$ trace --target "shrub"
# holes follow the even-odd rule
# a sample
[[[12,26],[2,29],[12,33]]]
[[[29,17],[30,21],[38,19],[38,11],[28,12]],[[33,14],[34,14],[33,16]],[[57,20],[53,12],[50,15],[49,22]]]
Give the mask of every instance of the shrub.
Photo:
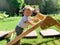
[[[5,12],[1,13],[3,12],[0,12],[0,19],[3,19],[8,17],[9,15],[8,16]]]
[[[10,14],[10,16],[14,16],[16,13],[18,17],[19,13],[19,10],[23,8],[22,7],[26,4],[24,4],[24,0],[7,0],[7,1],[10,7],[8,12],[7,10],[7,14]]]
[[[58,0],[42,0],[41,4],[40,5],[40,11],[45,14],[49,14],[54,13],[58,10],[57,9]]]

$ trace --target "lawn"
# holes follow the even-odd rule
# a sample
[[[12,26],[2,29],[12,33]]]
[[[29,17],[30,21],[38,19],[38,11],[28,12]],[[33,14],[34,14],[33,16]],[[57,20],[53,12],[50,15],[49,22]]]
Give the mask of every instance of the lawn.
[[[37,38],[29,39],[25,38],[21,39],[21,44],[24,45],[60,45],[60,38],[58,37],[57,37],[49,38],[51,37],[47,38],[43,38],[39,33],[40,29],[41,30],[39,26],[36,30],[36,31],[38,35],[38,37]],[[15,27],[20,19],[22,18],[20,17],[11,17],[1,20],[0,21],[0,31],[11,31],[15,29]],[[0,45],[6,45],[7,41],[6,43],[6,40],[2,40],[1,42],[0,40]],[[59,31],[60,30],[55,27],[53,26],[49,28],[55,29]],[[53,18],[57,18],[55,17],[57,16],[53,17]],[[57,19],[58,21],[60,20],[58,19]],[[26,30],[26,29],[25,28],[25,30]]]

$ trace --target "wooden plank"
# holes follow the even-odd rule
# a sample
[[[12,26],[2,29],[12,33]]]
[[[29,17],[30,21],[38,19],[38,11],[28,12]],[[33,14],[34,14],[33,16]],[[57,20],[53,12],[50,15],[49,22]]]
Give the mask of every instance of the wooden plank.
[[[25,38],[37,38],[37,34],[36,31],[33,31],[31,32],[24,37]]]
[[[47,26],[47,28],[54,25],[58,28],[60,29],[60,22],[59,24],[56,20],[49,16],[44,15],[40,13],[38,13],[35,17],[39,18],[41,20],[46,20],[44,21]],[[45,17],[46,17],[46,18],[45,19]],[[43,29],[43,28],[42,27],[42,29]]]
[[[0,40],[2,40],[6,38],[8,38],[12,35],[11,34],[15,32],[15,31],[10,32],[10,31],[5,32],[7,31],[0,31]]]
[[[56,36],[60,36],[60,32],[57,31],[53,29],[47,29],[45,30],[41,30],[40,33],[41,33],[43,37],[50,37],[53,36],[51,37]]]
[[[48,15],[45,19],[45,21],[44,21],[48,27],[55,25],[59,30],[60,28],[60,23],[51,17],[49,16]]]
[[[49,16],[47,16],[47,20],[51,22],[48,24],[54,25],[58,28],[60,29],[60,23],[51,17]],[[45,19],[45,21],[46,21],[46,20]]]
[[[0,41],[4,39],[5,39],[5,38],[8,34],[10,32],[6,31],[0,31]]]
[[[40,24],[41,29],[46,29],[47,27],[45,23],[44,22],[43,20]]]
[[[38,18],[42,20],[44,20],[40,25],[42,26],[40,26],[42,29],[47,28],[51,26],[56,25],[56,22],[58,22],[51,17],[49,16],[44,16],[43,14],[39,13],[35,16]]]
[[[51,21],[52,19],[47,16],[44,20],[44,22],[47,26],[48,27],[53,26],[51,25],[55,25],[51,23],[53,22]]]
[[[4,37],[6,38],[10,37],[12,33],[15,33],[15,30],[10,32]]]
[[[4,31],[0,31],[0,37],[4,37],[3,36],[8,34],[8,32]]]
[[[28,34],[35,29],[39,27],[40,22],[34,26],[26,31],[27,32],[24,32],[20,35],[15,38],[15,39],[11,41],[6,45],[12,45],[22,38],[26,35]]]
[[[57,24],[57,21],[52,18],[53,17],[48,16],[47,15],[41,24],[40,23],[41,26],[39,26],[43,29],[50,27]],[[44,24],[46,26],[43,27]]]

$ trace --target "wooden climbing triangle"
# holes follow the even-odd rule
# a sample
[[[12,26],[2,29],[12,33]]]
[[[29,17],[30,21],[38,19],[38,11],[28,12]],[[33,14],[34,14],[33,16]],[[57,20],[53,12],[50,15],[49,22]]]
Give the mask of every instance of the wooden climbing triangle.
[[[21,39],[28,34],[40,26],[42,28],[40,29],[45,29],[50,27],[54,25],[55,26],[60,29],[60,23],[51,17],[50,16],[46,16],[40,13],[39,13],[35,16],[41,20],[40,22],[39,22],[31,28],[21,34],[11,41],[6,45],[12,45],[17,42],[17,41]]]

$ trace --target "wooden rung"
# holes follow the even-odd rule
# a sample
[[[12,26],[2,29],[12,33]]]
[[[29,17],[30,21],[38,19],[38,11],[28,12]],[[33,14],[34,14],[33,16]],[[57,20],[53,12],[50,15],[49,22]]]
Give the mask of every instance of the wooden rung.
[[[40,18],[38,19],[43,20],[45,16],[43,14],[39,13],[34,17]]]

